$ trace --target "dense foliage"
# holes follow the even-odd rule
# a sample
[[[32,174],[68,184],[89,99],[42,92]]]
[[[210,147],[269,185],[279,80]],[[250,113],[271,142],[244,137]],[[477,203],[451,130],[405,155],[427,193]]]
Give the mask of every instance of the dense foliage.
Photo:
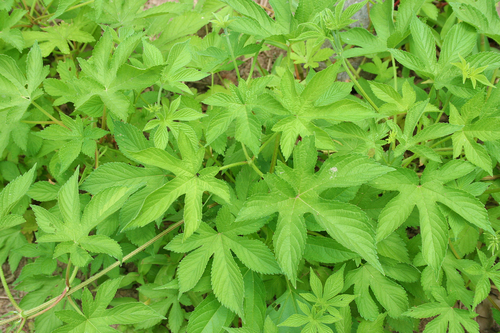
[[[331,332],[412,332],[419,329],[420,318],[427,318],[425,332],[479,332],[475,309],[481,303],[491,301],[495,317],[500,315],[489,291],[500,286],[500,266],[497,261],[500,246],[500,90],[496,86],[500,57],[500,21],[495,0],[459,0],[450,3],[422,0],[363,1],[347,7],[345,0],[269,0],[271,9],[250,0],[209,0],[170,2],[144,10],[144,0],[7,0],[0,3],[0,255],[2,285],[16,310],[0,319],[7,331],[64,332]],[[18,273],[14,288],[27,294],[19,302],[13,297],[6,280],[7,268]],[[353,27],[353,15],[362,9],[369,11],[369,26]],[[266,67],[261,58],[269,49],[281,54]]]

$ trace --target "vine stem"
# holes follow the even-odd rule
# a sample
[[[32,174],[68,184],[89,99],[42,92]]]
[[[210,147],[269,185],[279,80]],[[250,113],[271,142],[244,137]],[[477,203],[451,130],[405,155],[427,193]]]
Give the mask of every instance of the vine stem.
[[[39,110],[51,119],[56,123],[61,126],[65,128],[67,128],[61,121],[57,119],[45,110],[39,105],[36,102],[32,101],[31,100],[31,104],[32,104]]]
[[[17,311],[21,313],[22,311],[21,307],[18,305],[11,293],[7,282],[5,278],[5,277],[2,266],[1,268],[0,266],[0,279],[5,292],[7,295],[7,296],[11,303]]]
[[[496,84],[495,83],[496,77],[498,72],[498,68],[497,67],[494,71],[491,81],[490,81],[492,85]],[[489,86],[487,92],[486,101],[488,100],[492,92],[492,90],[493,86],[492,86]]]
[[[378,112],[380,110],[377,106],[368,95],[359,83],[351,71],[346,59],[342,56],[343,49],[339,39],[336,32],[332,31],[333,40],[330,41],[335,50],[338,56],[341,60],[344,68],[349,77],[365,100]]]
[[[251,159],[248,153],[244,144],[242,143],[241,142],[243,150],[243,151],[247,160],[248,164],[254,169],[261,178],[263,178],[264,175],[258,168],[254,163],[254,162],[252,158]]]
[[[370,105],[371,105],[378,113],[379,109],[377,106],[371,99],[367,94],[365,91],[351,72],[345,58],[342,58],[342,62],[346,72],[354,84],[361,94]]]
[[[496,193],[500,192],[500,188],[493,188],[495,189],[490,189],[483,192],[483,194],[487,194]]]
[[[226,28],[224,28],[224,33],[228,44],[229,50],[232,58],[233,64],[239,81],[241,78],[236,60],[234,53],[234,51],[232,48],[228,33],[228,32]]]
[[[275,144],[272,157],[270,171],[268,172],[272,173],[274,172],[275,166],[276,164],[279,151],[280,140],[281,136],[281,131],[276,137]]]
[[[237,162],[223,166],[219,168],[219,171],[221,171],[234,167],[243,165],[248,164],[248,161],[244,161],[240,162]]]
[[[19,122],[30,124],[56,124],[56,122],[52,121],[32,121],[26,120],[22,120]]]
[[[84,6],[90,4],[94,2],[96,0],[92,0],[85,2],[68,8],[65,12],[65,13],[73,10]],[[51,17],[55,14],[50,13],[52,14],[43,15],[36,18],[36,21],[46,18]]]
[[[391,57],[393,69],[394,83],[394,88],[397,92],[398,89],[397,82],[397,69],[394,56],[393,56],[391,52]]]
[[[66,287],[61,295],[46,302],[30,310],[24,311],[24,316],[29,316],[28,319],[36,317],[44,313],[52,308],[60,302],[65,296],[69,296],[79,290],[106,274],[113,269],[119,266],[163,237],[184,223],[184,219],[171,225],[166,229],[124,257],[121,261],[117,261],[103,270],[69,290]],[[7,324],[18,319],[23,318],[21,314],[18,315],[0,322],[0,326]]]
[[[26,322],[26,318],[23,318],[19,327],[17,331],[16,332],[16,333],[20,333],[23,332],[23,328]]]

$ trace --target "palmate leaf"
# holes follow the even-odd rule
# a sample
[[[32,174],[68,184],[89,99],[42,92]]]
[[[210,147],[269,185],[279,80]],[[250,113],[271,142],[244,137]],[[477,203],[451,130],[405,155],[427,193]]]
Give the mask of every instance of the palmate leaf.
[[[226,183],[214,177],[220,170],[215,167],[202,168],[202,162],[205,150],[201,148],[196,151],[184,133],[180,132],[178,139],[179,149],[183,158],[181,160],[158,148],[151,148],[134,152],[127,152],[130,156],[146,165],[158,167],[172,172],[178,176],[147,196],[146,200],[137,217],[125,225],[123,231],[144,226],[162,216],[174,201],[180,196],[185,194],[184,218],[185,222],[184,239],[186,239],[196,231],[201,223],[202,207],[202,195],[206,190],[229,202],[229,191]]]
[[[87,251],[102,253],[106,253],[121,259],[122,252],[120,246],[115,240],[103,235],[89,236],[89,232],[109,216],[121,208],[131,194],[137,190],[138,186],[127,187],[123,186],[110,187],[95,195],[86,206],[82,215],[80,211],[80,199],[78,189],[78,167],[73,175],[60,189],[58,195],[58,201],[60,217],[40,206],[32,205],[39,228],[45,233],[38,237],[38,242],[60,242],[54,251],[54,258],[66,253],[70,253],[71,260],[77,266],[85,266],[91,258]]]
[[[355,300],[358,309],[362,317],[373,322],[379,314],[378,307],[374,301],[369,291],[369,288],[380,303],[387,311],[390,316],[396,318],[408,309],[408,298],[405,289],[399,284],[383,275],[371,265],[367,264],[355,270],[350,271],[346,278],[346,287],[350,286],[354,284],[354,293],[359,295]]]
[[[473,303],[473,309],[481,302],[489,296],[491,289],[491,280],[495,286],[500,285],[500,265],[495,264],[496,256],[492,256],[489,258],[481,251],[477,248],[477,252],[480,262],[480,264],[468,261],[461,263],[461,269],[468,275],[473,276],[476,280],[474,281],[476,285]]]
[[[438,203],[443,204],[459,215],[472,225],[481,228],[490,233],[494,233],[483,205],[475,198],[467,192],[444,185],[443,179],[427,178],[423,176],[421,185],[415,171],[399,168],[397,170],[390,172],[371,182],[370,186],[380,189],[400,192],[400,194],[391,200],[380,213],[377,231],[377,241],[383,240],[407,220],[415,206],[418,207],[422,240],[422,250],[424,258],[427,264],[436,270],[440,267],[446,253],[448,241],[448,223]],[[461,175],[459,171],[453,175],[459,178],[471,171],[464,169],[466,173]]]
[[[20,30],[12,27],[25,15],[26,11],[18,9],[14,9],[9,12],[8,10],[0,10],[0,39],[4,41],[4,42],[13,46],[20,52],[21,52],[24,46],[24,39],[22,34]]]
[[[485,106],[484,95],[481,91],[464,104],[459,112],[457,108],[452,104],[450,104],[450,123],[463,126],[463,128],[452,135],[453,147],[453,157],[456,158],[464,151],[467,159],[475,165],[486,171],[491,175],[493,174],[492,162],[491,158],[486,149],[483,145],[477,142],[477,138],[483,142],[500,140],[500,121],[495,117],[488,117],[487,110]]]
[[[0,193],[0,230],[7,229],[25,222],[25,220],[22,216],[15,214],[8,215],[14,207],[27,193],[33,181],[36,168],[36,163],[30,170],[23,175],[16,178],[7,185]]]
[[[89,176],[80,188],[93,194],[96,194],[110,187],[117,186],[135,186],[144,183],[161,183],[165,177],[165,172],[158,168],[143,168],[135,167],[125,163],[115,162],[111,162],[102,165],[89,175]]]
[[[332,156],[324,163],[319,172],[314,173],[317,153],[314,147],[314,141],[311,137],[307,137],[298,145],[294,152],[294,170],[280,163],[275,174],[270,174],[263,176],[271,191],[267,194],[256,194],[246,201],[236,220],[241,221],[268,216],[276,212],[279,214],[276,231],[273,238],[276,256],[278,263],[285,274],[292,283],[296,283],[298,265],[303,256],[306,244],[306,227],[303,215],[310,212],[321,227],[328,232],[330,236],[347,248],[359,254],[378,269],[382,270],[376,255],[373,235],[366,214],[356,206],[336,201],[323,199],[320,195],[326,189],[336,187],[347,187],[360,185],[391,170],[363,156]]]
[[[115,332],[115,330],[110,328],[109,325],[120,324],[133,324],[152,319],[166,319],[151,308],[143,303],[139,302],[125,303],[109,309],[107,307],[114,297],[121,281],[121,278],[109,280],[100,285],[94,300],[91,293],[86,287],[82,295],[82,309],[83,315],[71,310],[65,310],[56,312],[57,317],[67,324],[55,330],[54,333],[72,332],[79,333]]]
[[[291,155],[298,137],[304,137],[313,135],[317,138],[315,142],[318,149],[322,149],[335,150],[334,140],[323,129],[313,123],[314,120],[318,119],[329,121],[358,121],[378,117],[375,113],[366,106],[360,103],[349,100],[341,100],[325,106],[319,106],[315,103],[320,100],[334,82],[336,78],[336,74],[340,65],[340,61],[337,65],[333,65],[315,75],[308,83],[302,92],[297,91],[294,78],[291,72],[287,70],[281,79],[280,88],[281,95],[274,96],[283,106],[286,112],[277,113],[270,109],[270,112],[286,116],[273,126],[273,131],[282,133],[280,141],[281,149],[285,158],[287,158]]]
[[[235,31],[256,36],[256,38],[261,39],[274,35],[285,34],[290,31],[290,27],[289,23],[291,18],[291,13],[290,9],[286,10],[285,6],[281,5],[278,10],[277,21],[275,21],[268,16],[264,9],[263,9],[254,2],[250,0],[223,0],[223,2],[228,4],[239,13],[243,15],[243,17],[239,17],[230,24],[230,28]],[[277,2],[272,2],[271,5],[275,7],[274,3],[279,3]]]
[[[240,80],[238,87],[231,85],[229,89],[229,94],[223,93],[217,93],[205,99],[203,103],[214,106],[221,106],[223,110],[210,116],[207,132],[207,144],[211,143],[227,130],[231,123],[235,122],[235,138],[249,148],[256,156],[259,151],[262,132],[262,125],[260,120],[255,114],[255,110],[257,112],[268,109],[273,109],[272,99],[266,99],[265,103],[262,100],[263,96],[269,96],[264,93],[266,85],[270,82],[271,77],[253,79],[249,85],[244,80]]]
[[[432,293],[437,302],[427,303],[412,308],[407,311],[403,315],[414,318],[426,318],[436,316],[438,316],[428,323],[423,333],[439,332],[462,333],[462,332],[479,333],[479,325],[473,318],[477,316],[477,313],[470,311],[455,308],[456,299],[446,295],[444,288],[440,287],[435,289]]]
[[[422,0],[417,1],[405,1],[399,6],[395,24],[394,22],[394,9],[391,3],[384,2],[373,5],[370,11],[370,18],[377,33],[375,36],[367,30],[363,28],[354,28],[342,33],[341,36],[344,42],[361,47],[349,49],[343,52],[343,56],[347,58],[383,52],[399,44],[402,40],[408,36],[408,28],[412,20],[426,1]]]
[[[15,131],[22,127],[21,120],[32,102],[41,96],[43,92],[39,87],[42,82],[49,73],[49,66],[43,66],[43,61],[40,48],[36,41],[28,53],[26,60],[26,70],[21,71],[14,59],[4,54],[0,54],[0,91],[2,91],[2,103],[0,103],[0,123],[1,127],[0,136],[0,153],[2,153],[9,143],[11,135],[15,138]],[[26,143],[20,144],[21,148],[27,149]],[[18,139],[16,143],[21,142]]]
[[[73,41],[80,43],[89,43],[94,41],[93,35],[83,30],[83,22],[70,24],[63,22],[54,25],[42,28],[43,31],[31,31],[25,32],[25,38],[29,41],[38,40],[42,52],[42,56],[45,57],[49,56],[57,46],[57,49],[64,54],[70,54],[70,47],[67,45]]]
[[[59,149],[58,155],[60,163],[58,172],[60,174],[67,170],[73,161],[78,157],[81,152],[94,159],[97,146],[96,141],[106,135],[108,132],[102,129],[93,126],[93,124],[86,124],[86,127],[81,119],[78,115],[74,120],[63,113],[60,113],[61,120],[66,127],[63,127],[57,124],[51,125],[47,127],[43,130],[34,134],[46,140],[61,141],[66,141],[64,145]]]
[[[345,265],[343,265],[340,270],[329,276],[324,285],[324,287],[314,271],[310,267],[310,283],[313,294],[309,293],[301,293],[300,295],[309,302],[312,303],[322,311],[326,311],[335,318],[335,322],[341,320],[341,316],[339,309],[347,306],[358,296],[354,295],[344,294],[338,295],[340,291],[342,291],[344,287],[344,271]]]
[[[224,332],[223,326],[229,326],[234,316],[232,312],[221,304],[217,300],[213,294],[211,294],[204,299],[195,309],[191,315],[188,324],[187,331],[191,333],[214,332],[220,333]]]
[[[105,106],[117,119],[125,120],[131,103],[125,92],[130,90],[143,88],[154,84],[159,78],[160,66],[143,69],[126,64],[128,58],[140,41],[142,34],[137,33],[124,38],[118,46],[114,46],[113,36],[110,30],[106,29],[95,47],[92,57],[88,59],[78,58],[79,64],[84,75],[70,81],[61,83],[66,86],[63,97],[74,103],[76,109],[82,109],[96,117],[101,116]],[[101,106],[96,108],[96,104]]]
[[[236,223],[228,208],[223,207],[219,212],[216,220],[217,232],[205,224],[202,224],[196,233],[182,243],[183,236],[179,235],[167,245],[166,249],[177,252],[192,252],[185,257],[179,265],[178,275],[179,283],[179,291],[183,293],[192,289],[198,282],[201,277],[210,258],[214,257],[211,274],[211,280],[214,293],[218,300],[225,306],[243,318],[244,278],[233,257],[231,252],[235,253],[242,263],[253,271],[266,274],[279,274],[280,270],[271,252],[261,241],[237,236],[247,234],[258,230],[248,230],[244,223]]]
[[[450,4],[457,18],[466,22],[477,28],[478,32],[484,34],[498,42],[500,41],[500,36],[499,32],[500,26],[500,19],[496,10],[495,4],[496,4],[494,0],[486,0],[473,5],[464,1],[450,2]]]

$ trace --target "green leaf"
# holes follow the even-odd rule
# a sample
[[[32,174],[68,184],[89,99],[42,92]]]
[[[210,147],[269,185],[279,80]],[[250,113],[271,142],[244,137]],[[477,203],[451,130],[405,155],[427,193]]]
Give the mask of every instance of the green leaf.
[[[265,287],[263,281],[257,273],[248,270],[244,275],[244,322],[243,327],[248,328],[250,332],[253,331],[260,331],[263,329],[265,320],[266,310]]]
[[[448,330],[451,332],[474,332],[479,333],[479,325],[473,318],[478,315],[472,311],[461,309],[457,309],[451,306],[440,299],[438,299],[439,302],[426,303],[410,309],[403,315],[415,318],[426,318],[434,316],[438,316],[426,325],[426,330],[430,331],[430,332],[438,330]]]
[[[30,95],[37,89],[48,74],[49,68],[43,66],[43,62],[41,52],[37,42],[36,41],[28,54],[26,62],[26,70],[27,76],[28,92]]]
[[[199,281],[211,256],[214,257],[211,273],[211,281],[215,296],[226,307],[243,317],[243,302],[244,288],[243,277],[233,257],[231,251],[235,253],[242,263],[252,270],[268,274],[276,274],[280,272],[270,250],[260,240],[251,240],[246,237],[237,237],[238,229],[224,231],[223,225],[234,223],[234,218],[230,213],[228,208],[224,207],[219,211],[216,221],[218,233],[203,222],[198,231],[182,243],[183,235],[176,236],[165,248],[176,252],[191,252],[179,263],[179,292],[185,292],[191,290]]]
[[[279,162],[276,174],[268,174],[263,177],[271,190],[270,194],[256,194],[246,201],[237,218],[236,222],[268,216],[279,211],[276,231],[273,238],[277,261],[284,273],[293,284],[296,280],[298,264],[304,254],[306,239],[306,227],[303,216],[306,213],[311,213],[319,224],[338,242],[350,250],[358,253],[376,267],[381,268],[376,255],[373,236],[366,215],[357,207],[344,203],[324,199],[319,196],[323,191],[329,188],[355,186],[388,172],[390,168],[380,166],[374,162],[361,156],[345,157],[334,156],[327,160],[318,173],[314,173],[316,151],[315,151],[313,138],[309,137],[303,139],[294,152],[294,170]],[[367,170],[366,175],[359,178],[348,177],[351,171],[358,167],[362,170]],[[372,170],[367,167],[371,164]]]
[[[81,187],[81,189],[89,192],[93,194],[96,194],[110,187],[121,186],[133,187],[142,184],[154,183],[159,183],[164,179],[165,175],[162,170],[155,168],[139,168],[124,163],[116,162],[110,162],[102,165],[89,175]]]
[[[134,324],[151,319],[166,319],[150,307],[140,302],[136,302],[119,305],[107,310],[108,305],[113,299],[116,293],[122,278],[108,280],[100,286],[94,300],[91,293],[85,288],[82,298],[82,305],[83,315],[70,310],[56,311],[56,315],[67,324],[54,331],[58,333],[67,332],[110,332],[109,325],[120,324]]]
[[[214,293],[222,304],[243,318],[243,298],[244,294],[243,277],[229,249],[225,248],[219,242],[219,247],[213,250],[218,254],[214,255],[214,259],[212,267],[211,276],[212,286]]]
[[[150,194],[148,196],[138,216],[127,224],[123,230],[131,229],[143,226],[162,216],[164,213],[177,198],[185,193],[185,199],[184,218],[186,228],[184,234],[185,240],[196,231],[201,222],[202,194],[206,191],[212,192],[224,200],[229,202],[229,192],[227,186],[223,181],[213,178],[218,172],[218,168],[206,168],[201,170],[201,164],[204,153],[204,148],[194,150],[188,138],[181,132],[178,141],[180,151],[183,159],[181,160],[160,149],[154,148],[147,149],[139,152],[130,154],[143,163],[160,167],[164,169],[169,169],[178,176]]]
[[[304,137],[313,135],[317,137],[316,146],[319,149],[335,150],[335,146],[332,138],[320,127],[313,123],[314,120],[339,121],[358,121],[366,119],[375,118],[377,115],[364,105],[350,100],[343,100],[324,106],[318,107],[316,103],[328,90],[334,81],[338,66],[331,66],[315,75],[307,84],[304,90],[300,93],[296,91],[294,79],[292,73],[287,70],[282,77],[280,86],[281,96],[274,96],[287,111],[287,116],[274,125],[272,130],[276,132],[282,132],[280,143],[284,157],[287,158],[291,155],[298,137],[299,136]],[[277,112],[270,110],[271,114]]]
[[[391,200],[381,212],[377,229],[377,240],[379,241],[385,238],[407,220],[416,205],[418,209],[422,238],[423,254],[427,264],[436,270],[440,267],[446,253],[448,241],[448,229],[445,217],[438,206],[438,202],[443,204],[464,218],[468,222],[492,233],[492,230],[483,207],[479,201],[466,192],[446,186],[438,180],[430,181],[419,185],[418,179],[414,173],[405,169],[399,169],[387,174],[372,182],[371,185],[381,189],[396,190],[401,193]]]
[[[75,172],[65,184],[61,186],[58,195],[58,200],[61,214],[64,220],[68,225],[72,225],[76,226],[80,221],[80,202],[78,188],[78,182],[79,168]]]
[[[228,309],[219,303],[213,294],[211,294],[204,299],[195,309],[190,318],[187,329],[188,333],[198,333],[205,332],[208,330],[215,333],[220,333],[224,331],[223,327],[229,325],[235,315]]]
[[[4,218],[25,195],[30,187],[34,179],[34,175],[36,170],[36,164],[30,170],[23,175],[18,177],[8,184],[0,193],[0,218]]]
[[[120,245],[114,240],[106,236],[102,235],[93,235],[80,239],[79,242],[83,249],[91,252],[108,254],[116,258],[121,260],[122,256],[122,251]]]
[[[86,233],[87,233],[109,216],[122,207],[132,193],[133,193],[138,189],[137,185],[133,187],[117,186],[115,187],[111,187],[104,190],[95,195],[87,205],[83,213],[81,221],[81,226]]]
[[[27,192],[28,196],[29,196],[35,200],[43,202],[45,201],[49,201],[57,199],[58,192],[60,189],[60,185],[56,184],[52,184],[47,181],[38,181],[30,187],[29,191]]]
[[[431,72],[431,73],[435,72],[437,63],[436,54],[435,44],[433,35],[430,27],[418,19],[419,18],[414,17],[410,25],[410,29],[411,31],[414,44],[412,46],[412,53],[416,54],[424,64],[427,70]]]
[[[396,318],[406,311],[408,307],[408,298],[405,289],[395,282],[384,276],[377,270],[370,265],[363,265],[365,266],[349,272],[346,278],[346,286],[354,285],[354,293],[359,295],[355,301],[362,317],[368,320],[372,321],[376,320],[379,313],[378,308],[371,296],[369,289],[372,291],[378,301],[387,311],[390,316]]]

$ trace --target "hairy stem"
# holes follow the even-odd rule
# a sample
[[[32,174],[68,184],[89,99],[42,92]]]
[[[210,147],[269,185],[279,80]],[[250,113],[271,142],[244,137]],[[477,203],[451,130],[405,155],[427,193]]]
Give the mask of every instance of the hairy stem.
[[[254,159],[250,158],[249,154],[248,153],[244,144],[242,143],[241,142],[243,150],[243,151],[247,160],[248,164],[254,169],[261,178],[263,178],[264,175],[258,168],[254,163]],[[255,159],[255,156],[254,157]]]
[[[281,136],[281,132],[279,133],[278,133],[276,137],[275,144],[272,157],[270,171],[268,172],[272,173],[274,172],[275,166],[276,164],[279,151],[280,141]]]
[[[232,48],[228,33],[227,29],[224,29],[224,33],[227,41],[228,46],[231,56],[233,63],[238,79],[239,81],[241,78],[236,60],[234,53],[234,51]]]
[[[5,292],[7,296],[11,303],[18,312],[22,312],[22,310],[21,308],[17,303],[11,293],[3,271],[3,269],[4,268],[0,267],[0,279]]]
[[[31,101],[31,105],[32,104],[39,110],[51,119],[56,123],[61,126],[65,128],[67,128],[62,122],[54,117],[35,102],[33,101]]]
[[[184,223],[184,219],[171,225],[166,229],[127,255],[123,257],[122,261],[117,261],[103,270],[69,290],[65,288],[62,294],[30,310],[24,311],[24,316],[29,316],[28,319],[34,318],[48,311],[61,301],[66,296],[68,296],[83,288],[94,281],[103,276],[113,269],[119,266],[139,253]],[[7,324],[22,317],[20,314],[0,322],[0,326]]]

